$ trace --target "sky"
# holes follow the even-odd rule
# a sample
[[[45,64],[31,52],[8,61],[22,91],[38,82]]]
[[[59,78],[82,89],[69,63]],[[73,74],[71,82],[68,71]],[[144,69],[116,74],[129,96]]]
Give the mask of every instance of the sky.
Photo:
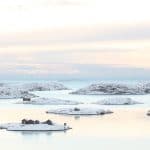
[[[68,0],[0,0],[0,80],[31,80],[42,79],[42,80],[53,79],[113,79],[117,80],[124,79],[150,80],[150,8],[149,10],[150,0]]]

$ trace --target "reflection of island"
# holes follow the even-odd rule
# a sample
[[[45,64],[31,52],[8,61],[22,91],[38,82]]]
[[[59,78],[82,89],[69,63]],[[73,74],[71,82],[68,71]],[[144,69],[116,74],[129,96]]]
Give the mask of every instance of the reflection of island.
[[[101,118],[105,116],[106,115],[99,115],[101,116],[95,115],[97,116],[93,115],[88,116],[90,115],[76,115],[74,116],[73,116],[76,121],[77,121],[84,117],[85,118]]]
[[[80,116],[79,115],[75,115],[74,118],[75,120],[79,120],[80,118]]]
[[[22,132],[17,132],[24,136],[35,135],[44,135],[51,136],[53,132],[54,131],[46,131],[40,132],[36,131],[32,132],[34,131],[20,131]]]
[[[39,131],[41,132],[37,131],[24,131],[16,132],[24,136],[37,135],[43,135],[50,136],[54,133],[60,133],[65,134],[68,132],[66,130],[62,131]],[[15,130],[14,132],[16,133]]]

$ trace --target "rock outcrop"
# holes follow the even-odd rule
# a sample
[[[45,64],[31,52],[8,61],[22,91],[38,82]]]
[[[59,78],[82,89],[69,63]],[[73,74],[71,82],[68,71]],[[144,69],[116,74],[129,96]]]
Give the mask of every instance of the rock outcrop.
[[[78,90],[70,93],[71,94],[75,94],[92,95],[132,95],[149,94],[150,92],[150,84],[138,85],[131,86],[131,85],[124,84],[108,83],[101,83],[99,84],[93,84],[89,86]]]

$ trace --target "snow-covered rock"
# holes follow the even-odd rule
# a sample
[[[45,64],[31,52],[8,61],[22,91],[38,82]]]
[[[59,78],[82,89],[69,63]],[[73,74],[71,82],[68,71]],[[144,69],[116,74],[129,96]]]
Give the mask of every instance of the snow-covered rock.
[[[6,129],[8,131],[63,131],[71,129],[65,122],[63,125],[54,123],[52,125],[40,123],[38,124],[30,124],[14,123],[8,123],[4,124],[0,124],[0,129]]]
[[[33,82],[35,83],[10,83],[4,84],[0,83],[0,99],[4,99],[4,98],[8,99],[15,98],[21,98],[25,97],[32,98],[37,96],[29,92],[36,91],[42,91],[59,90],[67,90],[67,88],[63,85],[57,82],[40,82],[42,83],[38,82]]]
[[[28,91],[44,91],[59,90],[65,90],[69,89],[62,84],[57,82],[34,82],[32,83],[28,83],[20,84],[16,85],[21,89]]]
[[[65,115],[101,115],[113,113],[113,112],[109,110],[105,110],[96,108],[78,108],[74,107],[76,108],[61,108],[48,110],[46,113],[60,114]]]
[[[125,84],[108,83],[101,83],[99,84],[93,84],[87,87],[77,90],[78,91],[71,92],[71,94],[75,94],[92,95],[104,95],[102,94],[111,95],[131,95],[146,94],[150,93],[150,86],[149,84],[145,85],[138,85],[138,84],[133,86]]]
[[[147,83],[143,85],[143,89],[145,93],[149,94],[150,92],[150,83]]]
[[[32,98],[37,96],[33,94],[28,92],[28,91],[18,89],[18,88],[4,87],[0,87],[0,99],[7,99],[20,98],[27,97]]]
[[[74,101],[67,100],[63,100],[54,98],[50,98],[36,97],[37,98],[33,98],[29,101],[20,101],[16,103],[19,104],[26,104],[41,105],[77,105],[82,103]]]
[[[135,101],[130,98],[116,97],[111,97],[113,98],[109,98],[95,102],[94,104],[105,105],[128,105],[141,104],[140,102]]]

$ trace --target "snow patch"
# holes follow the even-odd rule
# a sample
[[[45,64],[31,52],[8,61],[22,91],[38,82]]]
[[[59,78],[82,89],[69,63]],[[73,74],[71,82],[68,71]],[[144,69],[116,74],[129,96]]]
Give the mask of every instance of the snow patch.
[[[99,101],[98,101],[93,104],[106,105],[128,105],[141,104],[140,102],[135,101],[130,98],[116,97],[112,97],[114,98],[109,98]]]
[[[41,105],[75,105],[82,104],[82,103],[74,101],[67,100],[63,100],[54,98],[48,98],[40,97],[36,97],[38,98],[33,98],[29,101],[25,101],[17,102],[17,104],[26,104]]]

